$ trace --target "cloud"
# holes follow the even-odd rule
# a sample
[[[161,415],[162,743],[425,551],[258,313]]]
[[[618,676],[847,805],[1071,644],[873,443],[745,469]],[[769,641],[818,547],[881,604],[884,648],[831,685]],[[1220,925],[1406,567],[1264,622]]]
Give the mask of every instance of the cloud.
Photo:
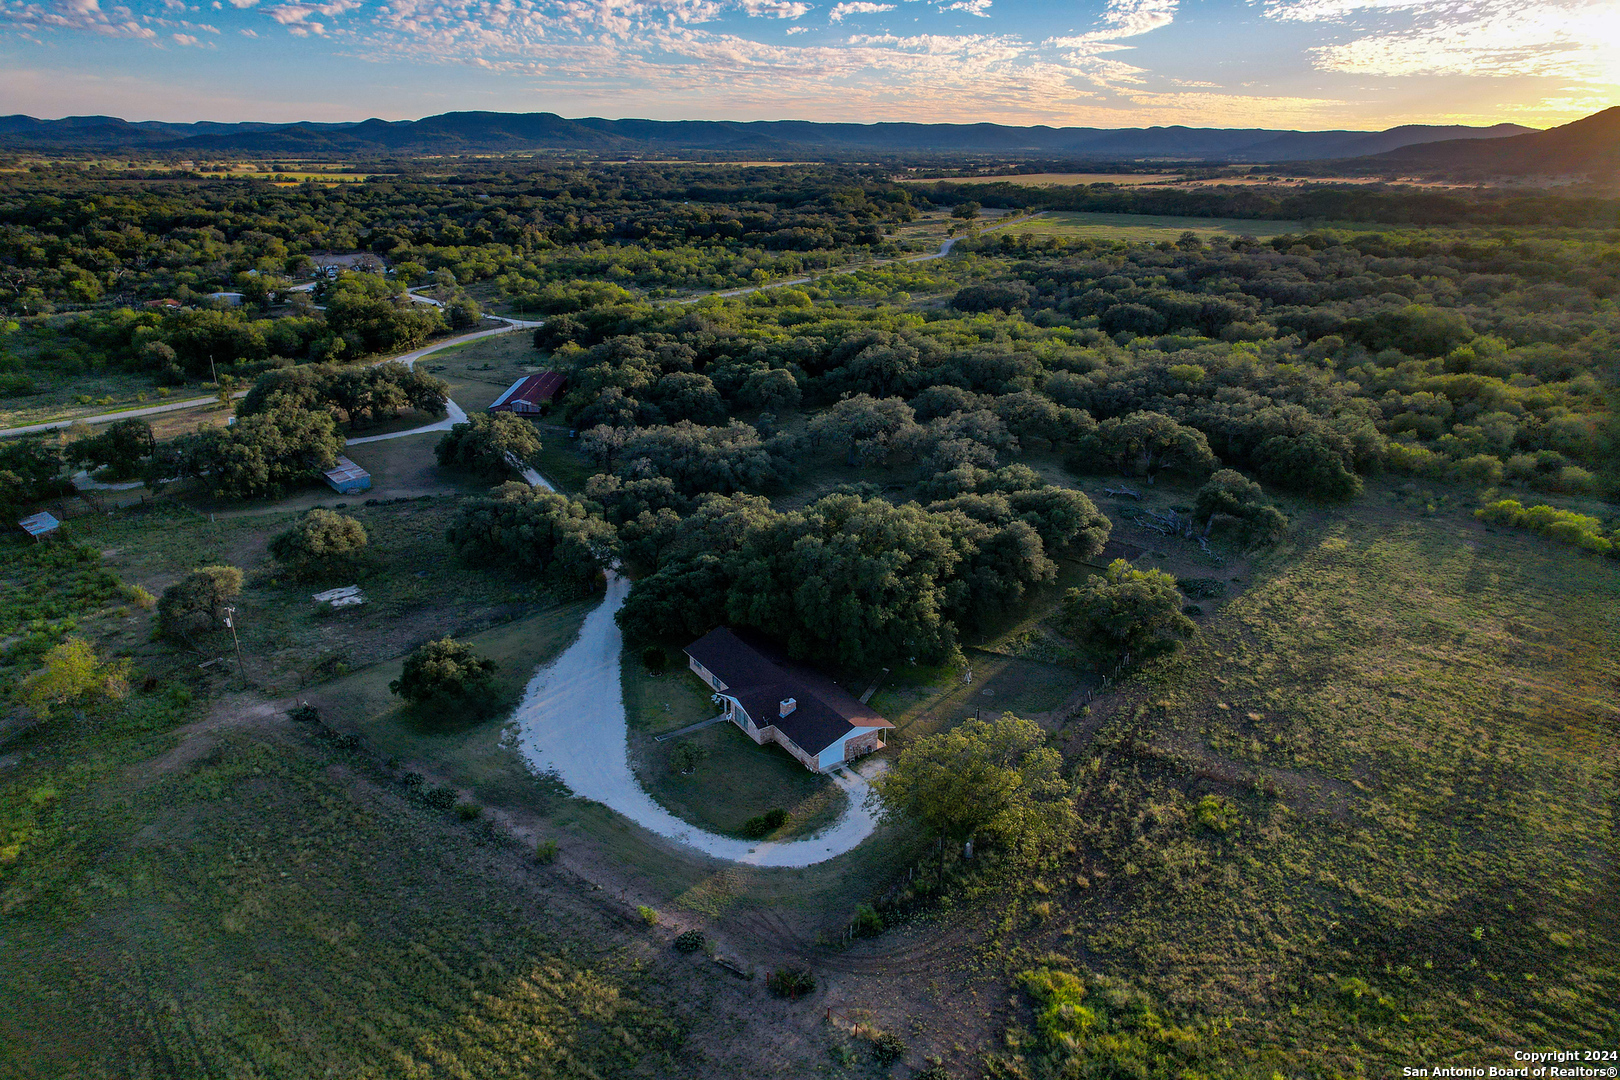
[[[267,9],[265,13],[274,21],[286,28],[295,37],[326,36],[327,24],[316,20],[314,16],[330,18],[348,13],[360,7],[360,0],[329,0],[325,3],[283,3]]]
[[[242,28],[237,32],[246,37],[255,39],[259,37],[257,32],[248,28]]]
[[[757,17],[772,17],[780,19],[798,19],[811,10],[810,4],[788,0],[743,0],[742,8],[747,15]]]
[[[1047,39],[1046,44],[1060,48],[1088,51],[1105,51],[1126,47],[1117,44],[1119,39],[1139,36],[1172,25],[1180,0],[1109,0],[1103,15],[1103,27],[1082,35]]]
[[[942,13],[950,11],[963,11],[972,15],[989,18],[987,9],[992,6],[992,0],[955,0],[955,2],[941,5],[938,9]]]
[[[829,21],[833,23],[841,22],[847,15],[879,13],[894,10],[895,5],[870,2],[870,0],[850,0],[850,2],[841,2],[835,5],[829,15]]]
[[[1620,9],[1607,0],[1265,0],[1265,16],[1281,21],[1344,26],[1343,40],[1310,49],[1313,65],[1322,70],[1388,77],[1438,76],[1549,77],[1612,85],[1620,83]]]
[[[803,26],[795,26],[787,29],[786,33],[789,35],[794,35],[808,32],[810,28]]]
[[[54,30],[75,30],[93,33],[103,36],[155,40],[157,32],[139,23],[128,8],[116,7],[111,16],[100,9],[98,0],[53,0],[47,3],[0,3],[0,22],[35,31]]]
[[[199,39],[190,34],[176,33],[171,36],[175,42],[183,46],[200,46]]]

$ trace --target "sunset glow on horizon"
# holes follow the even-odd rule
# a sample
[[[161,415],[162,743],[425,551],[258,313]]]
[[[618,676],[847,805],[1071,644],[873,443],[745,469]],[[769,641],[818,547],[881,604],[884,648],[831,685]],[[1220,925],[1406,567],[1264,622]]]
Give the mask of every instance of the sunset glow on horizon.
[[[1404,123],[1556,126],[1620,102],[1620,8],[1606,0],[1111,0],[1061,5],[1009,0],[230,0],[0,0],[0,111],[46,117],[101,113],[132,119],[242,121],[404,119],[460,109],[662,119],[978,122],[1100,127],[1170,126],[1380,129]]]

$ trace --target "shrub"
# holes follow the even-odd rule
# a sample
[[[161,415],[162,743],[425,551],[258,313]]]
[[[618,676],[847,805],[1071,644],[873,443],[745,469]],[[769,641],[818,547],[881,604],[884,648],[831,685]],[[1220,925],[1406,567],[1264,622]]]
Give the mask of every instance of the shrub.
[[[295,722],[310,723],[318,722],[321,718],[319,708],[306,702],[302,702],[288,711],[288,717]]]
[[[708,750],[704,747],[691,742],[682,742],[676,749],[671,759],[671,767],[682,775],[688,775],[692,773],[700,762],[708,756]]]
[[[548,838],[537,841],[535,855],[536,861],[543,865],[548,865],[556,861],[559,854],[559,846],[556,840]]]
[[[784,826],[789,819],[789,814],[781,808],[774,808],[765,813],[748,819],[744,824],[741,831],[746,838],[759,839]]]
[[[457,804],[458,796],[455,789],[445,786],[437,786],[424,793],[423,799],[430,807],[443,810],[448,810]]]
[[[272,538],[268,546],[269,553],[279,562],[302,572],[332,571],[352,563],[368,543],[367,533],[359,521],[331,510],[317,508],[310,511],[291,528]]]
[[[862,903],[857,906],[851,925],[853,935],[857,937],[875,936],[883,931],[884,925],[882,918],[876,910],[870,905]]]
[[[1236,807],[1229,799],[1213,794],[1208,794],[1199,799],[1194,808],[1195,819],[1200,826],[1210,831],[1224,836],[1238,827],[1241,817]]]
[[[639,916],[646,925],[650,927],[659,925],[660,920],[660,915],[654,908],[644,905],[638,905],[637,911]]]
[[[806,966],[790,965],[774,970],[767,978],[766,984],[769,991],[777,996],[793,1000],[813,992],[816,986],[816,982],[812,972]]]
[[[643,650],[642,657],[643,664],[649,672],[661,673],[667,668],[667,654],[661,646],[650,645]]]
[[[685,954],[696,952],[704,946],[706,940],[704,934],[700,931],[694,929],[683,932],[674,939],[673,946],[678,952]]]
[[[455,808],[458,815],[462,820],[474,820],[480,816],[482,808],[478,804],[467,802],[457,803]]]
[[[486,686],[496,668],[495,662],[479,656],[468,646],[448,637],[421,645],[404,661],[401,678],[389,683],[391,692],[413,703],[462,698]]]
[[[1595,553],[1612,555],[1617,550],[1614,541],[1602,535],[1602,522],[1597,518],[1545,505],[1538,505],[1526,508],[1515,500],[1500,500],[1476,511],[1477,518],[1488,523],[1524,528]]]
[[[880,1064],[891,1065],[902,1060],[909,1049],[906,1044],[899,1036],[889,1032],[879,1032],[872,1035],[871,1039],[874,1056]]]
[[[103,663],[90,643],[78,637],[70,637],[49,650],[43,658],[43,668],[24,681],[18,692],[18,700],[39,718],[47,718],[54,707],[95,697],[118,699],[128,694],[129,661]]]

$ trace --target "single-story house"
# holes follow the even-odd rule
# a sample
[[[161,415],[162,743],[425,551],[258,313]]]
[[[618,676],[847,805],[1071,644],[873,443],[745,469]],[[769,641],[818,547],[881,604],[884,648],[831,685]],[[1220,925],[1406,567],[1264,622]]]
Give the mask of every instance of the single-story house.
[[[241,306],[244,301],[244,294],[239,292],[226,291],[207,294],[206,299],[223,303],[229,306]]]
[[[538,415],[544,406],[553,400],[564,384],[564,376],[554,371],[548,370],[520,378],[487,408],[489,413],[510,412],[523,415]]]
[[[36,540],[42,540],[57,531],[60,526],[61,522],[48,512],[41,511],[21,519],[18,523],[21,528]]]
[[[323,474],[328,484],[336,491],[342,494],[349,494],[363,492],[371,488],[372,482],[369,472],[344,456],[338,456],[332,468],[324,470]]]
[[[885,746],[883,732],[894,726],[823,675],[772,658],[764,647],[748,643],[728,628],[717,628],[684,649],[691,669],[725,702],[725,715],[757,743],[776,742],[814,773],[823,773]]]

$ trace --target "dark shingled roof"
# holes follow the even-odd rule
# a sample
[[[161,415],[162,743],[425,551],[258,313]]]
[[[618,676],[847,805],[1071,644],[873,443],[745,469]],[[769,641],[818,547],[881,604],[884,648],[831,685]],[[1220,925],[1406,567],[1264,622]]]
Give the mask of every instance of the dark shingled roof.
[[[715,629],[683,650],[723,683],[759,727],[773,726],[807,753],[817,755],[856,728],[893,728],[892,724],[821,674],[789,664],[772,654],[768,646],[743,640],[729,628]],[[779,716],[781,701],[796,698],[796,709],[786,717]]]

